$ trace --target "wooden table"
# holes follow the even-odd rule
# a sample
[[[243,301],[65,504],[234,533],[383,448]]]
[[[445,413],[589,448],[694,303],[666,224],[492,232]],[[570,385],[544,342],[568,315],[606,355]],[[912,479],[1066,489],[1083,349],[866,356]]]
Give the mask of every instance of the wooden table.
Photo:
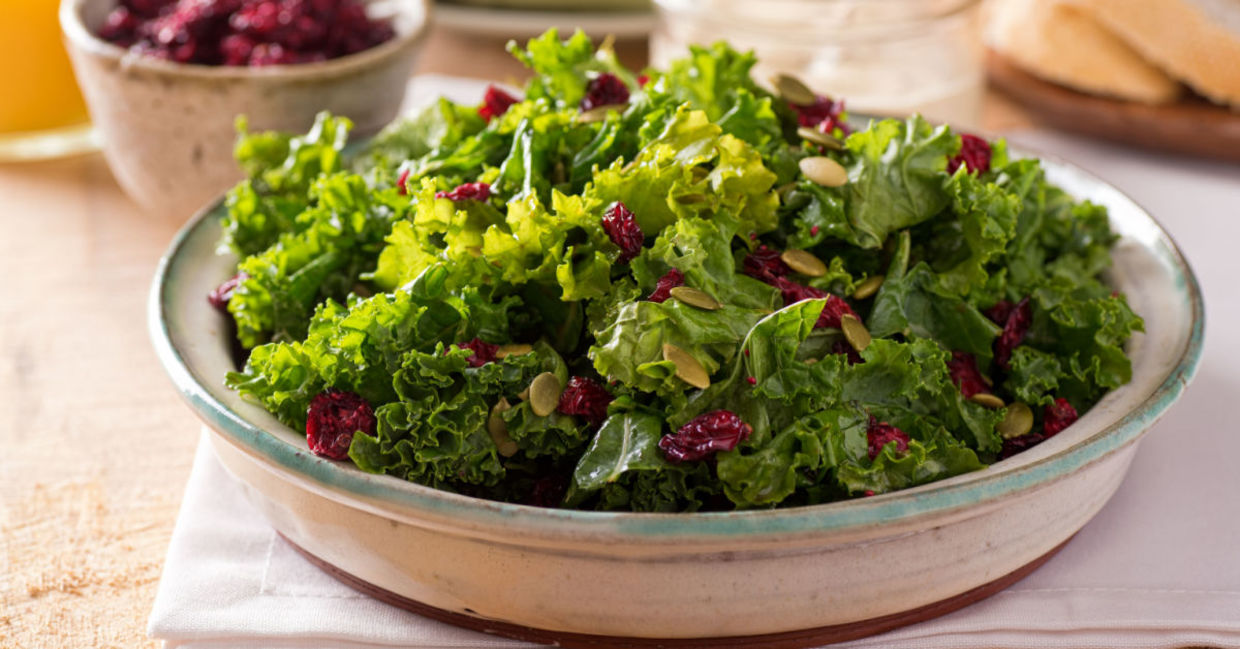
[[[145,215],[120,192],[101,156],[96,154],[49,162],[0,165],[0,277],[5,291],[0,303],[0,647],[153,647],[144,630],[198,436],[199,423],[179,398],[156,360],[147,336],[146,300],[157,261],[182,221]],[[417,71],[513,81],[524,77],[524,69],[502,51],[502,43],[438,29],[433,31]],[[987,97],[985,127],[996,130],[1027,123],[1020,111],[997,96]],[[619,57],[633,69],[645,65],[645,43],[618,43]]]

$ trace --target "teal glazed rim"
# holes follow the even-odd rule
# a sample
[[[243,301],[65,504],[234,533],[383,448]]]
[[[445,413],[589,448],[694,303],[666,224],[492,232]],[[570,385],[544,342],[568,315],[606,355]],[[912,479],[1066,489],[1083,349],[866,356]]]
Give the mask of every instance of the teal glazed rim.
[[[179,392],[201,419],[235,444],[261,456],[281,468],[321,485],[341,502],[368,509],[387,504],[477,525],[545,536],[615,534],[653,541],[666,541],[679,536],[750,538],[840,530],[890,524],[972,507],[1036,487],[1072,473],[1124,447],[1150,428],[1181,394],[1198,369],[1204,337],[1204,305],[1198,281],[1171,236],[1142,208],[1128,198],[1158,237],[1148,248],[1159,260],[1167,264],[1180,302],[1187,304],[1192,325],[1174,366],[1143,401],[1083,441],[1026,465],[969,480],[933,483],[872,498],[782,509],[676,514],[661,514],[550,509],[486,500],[434,489],[389,476],[363,473],[355,467],[320,458],[271,434],[214,396],[176,348],[169,326],[179,276],[201,270],[185,266],[186,245],[209,236],[212,249],[218,239],[218,220],[225,212],[221,201],[201,211],[177,234],[157,267],[148,304],[148,327],[157,355]],[[1046,162],[1067,167],[1100,185],[1113,189],[1108,183],[1050,156],[1038,155]],[[227,345],[220,344],[220,354],[226,354]]]

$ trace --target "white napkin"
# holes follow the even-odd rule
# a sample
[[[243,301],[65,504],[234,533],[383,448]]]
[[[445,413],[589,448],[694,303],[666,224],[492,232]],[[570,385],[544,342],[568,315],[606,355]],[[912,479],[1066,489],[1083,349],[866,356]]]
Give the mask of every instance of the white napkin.
[[[919,649],[1160,648],[1211,646],[1240,648],[1240,431],[1226,407],[1240,394],[1240,300],[1235,299],[1240,266],[1240,167],[1132,151],[1062,135],[1020,132],[1009,139],[1060,155],[1100,174],[1148,208],[1178,240],[1202,282],[1208,313],[1207,340],[1198,378],[1179,403],[1144,439],[1127,478],[1110,503],[1057,556],[1024,580],[982,602],[937,619],[836,648],[878,647]],[[149,633],[171,647],[200,649],[337,648],[369,647],[468,648],[532,646],[447,626],[367,598],[319,571],[278,538],[221,467],[205,441],[200,444],[150,620]],[[445,93],[467,99],[479,96],[479,83],[433,77],[417,82],[415,98]]]

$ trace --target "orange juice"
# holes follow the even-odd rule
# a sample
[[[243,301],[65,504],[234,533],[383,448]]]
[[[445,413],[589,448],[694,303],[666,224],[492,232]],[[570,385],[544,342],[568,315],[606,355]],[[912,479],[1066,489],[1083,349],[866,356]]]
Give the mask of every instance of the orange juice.
[[[0,134],[42,131],[80,124],[87,121],[87,113],[61,40],[57,16],[58,0],[0,0]]]

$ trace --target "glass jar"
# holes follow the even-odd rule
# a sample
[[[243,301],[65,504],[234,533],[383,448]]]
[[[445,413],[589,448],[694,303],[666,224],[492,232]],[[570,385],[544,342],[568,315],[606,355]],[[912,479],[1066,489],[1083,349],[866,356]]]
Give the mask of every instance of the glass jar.
[[[61,41],[57,0],[5,0],[0,8],[0,138],[0,161],[54,157],[95,148],[85,106]]]
[[[689,44],[707,45],[723,38],[740,50],[754,49],[760,59],[753,75],[761,84],[777,72],[798,76],[820,94],[844,99],[849,111],[902,116],[918,111],[930,119],[974,127],[979,119],[984,82],[979,0],[656,0],[661,22],[651,38],[651,63],[657,67],[684,55]]]

